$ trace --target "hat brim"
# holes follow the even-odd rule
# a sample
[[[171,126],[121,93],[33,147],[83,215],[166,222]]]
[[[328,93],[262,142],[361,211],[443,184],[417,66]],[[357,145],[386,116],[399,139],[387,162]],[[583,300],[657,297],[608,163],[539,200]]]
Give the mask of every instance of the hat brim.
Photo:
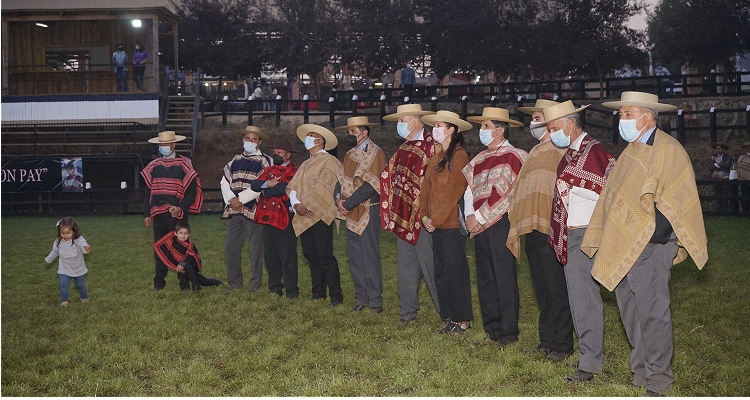
[[[640,102],[622,101],[614,101],[612,102],[603,102],[601,106],[613,109],[618,110],[622,107],[629,106],[652,109],[656,111],[661,112],[673,111],[678,109],[678,107],[673,105],[661,103]]]
[[[472,124],[466,121],[459,119],[448,117],[444,115],[431,114],[421,117],[422,122],[426,125],[432,126],[436,122],[445,122],[450,123],[456,125],[461,132],[467,131],[473,128]]]
[[[403,116],[423,116],[433,114],[435,114],[435,112],[422,110],[422,111],[407,112],[403,112],[385,115],[382,119],[385,121],[395,121],[399,118]]]
[[[523,107],[518,107],[518,111],[527,114],[532,114],[535,112],[543,112],[544,108],[540,107],[532,107],[527,106]]]
[[[501,118],[482,116],[474,116],[470,117],[466,117],[468,121],[480,124],[485,120],[498,121],[508,123],[512,127],[520,127],[525,125],[523,123],[515,120]]]
[[[377,123],[366,123],[364,124],[358,124],[342,126],[334,128],[336,130],[346,130],[352,127],[357,127],[364,126],[371,127],[380,125]]]
[[[579,113],[584,110],[591,106],[591,104],[587,105],[586,105],[574,110],[573,112],[555,117],[554,119],[546,120],[541,123],[541,125],[546,125],[550,122],[557,120],[564,117]]]
[[[233,133],[241,138],[245,138],[243,137],[248,133],[256,134],[260,139],[262,141],[269,141],[270,137],[266,134],[261,132],[242,129],[244,130],[237,130]]]
[[[186,136],[180,135],[175,135],[175,139],[168,141],[160,141],[158,137],[153,138],[148,140],[149,143],[160,144],[162,144],[175,143],[186,139]]]
[[[303,142],[305,141],[305,138],[309,132],[314,132],[320,134],[325,139],[326,143],[325,150],[331,150],[337,146],[338,140],[333,132],[321,126],[314,124],[302,124],[297,129],[297,135],[299,139]]]

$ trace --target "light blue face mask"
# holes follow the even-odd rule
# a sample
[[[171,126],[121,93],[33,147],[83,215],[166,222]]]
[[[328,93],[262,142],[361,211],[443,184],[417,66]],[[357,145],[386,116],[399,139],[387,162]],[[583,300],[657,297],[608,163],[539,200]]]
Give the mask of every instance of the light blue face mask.
[[[562,129],[550,133],[550,138],[554,145],[561,148],[567,148],[570,144],[570,137],[565,135],[564,129],[567,125],[567,120]]]
[[[257,148],[257,144],[253,142],[244,141],[243,144],[244,151],[248,153],[253,153],[255,152]]]
[[[403,122],[399,122],[397,125],[397,131],[399,136],[405,139],[408,135],[409,135],[410,131],[408,128],[409,123]]]
[[[485,146],[489,146],[490,144],[494,139],[492,136],[492,130],[480,130],[479,133],[479,138],[481,143]]]
[[[170,146],[159,146],[159,151],[161,155],[166,157],[167,156],[170,154],[171,154],[172,150],[171,150]]]
[[[637,139],[641,132],[636,127],[636,122],[646,114],[643,115],[634,120],[620,120],[618,127],[620,135],[624,140],[628,142],[632,142]]]
[[[315,140],[316,138],[310,136],[306,136],[304,144],[306,149],[309,150],[314,147],[315,147]]]

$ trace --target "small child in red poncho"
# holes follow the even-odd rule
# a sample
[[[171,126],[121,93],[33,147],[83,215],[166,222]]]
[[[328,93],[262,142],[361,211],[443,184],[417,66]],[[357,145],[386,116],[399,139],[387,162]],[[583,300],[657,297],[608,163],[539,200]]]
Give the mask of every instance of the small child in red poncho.
[[[213,278],[209,279],[200,274],[202,267],[201,259],[196,246],[190,239],[191,231],[190,225],[186,222],[178,222],[175,227],[175,231],[169,233],[153,244],[157,255],[165,264],[169,268],[177,272],[182,290],[189,290],[188,281],[192,286],[192,291],[196,294],[202,290],[202,286],[222,285],[223,281]]]

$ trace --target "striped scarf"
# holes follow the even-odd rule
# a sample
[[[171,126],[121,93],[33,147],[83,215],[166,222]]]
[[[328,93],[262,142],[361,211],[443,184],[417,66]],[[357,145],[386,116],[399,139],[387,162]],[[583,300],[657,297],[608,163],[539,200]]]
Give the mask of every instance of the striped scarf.
[[[488,228],[501,219],[511,206],[512,198],[511,193],[522,167],[528,156],[524,150],[508,145],[492,150],[487,149],[479,153],[462,171],[472,191],[473,197],[473,205],[475,212],[480,214],[486,221],[485,227],[479,232],[470,234],[472,237]]]
[[[173,158],[165,158],[161,157],[152,161],[141,171],[141,175],[151,192],[149,202],[151,207],[149,216],[153,217],[159,214],[168,212],[169,208],[174,205],[178,205],[182,201],[189,186],[195,181],[196,187],[196,198],[189,207],[188,212],[196,214],[200,213],[203,201],[203,194],[197,173],[194,169],[190,160],[185,157],[177,156]],[[176,217],[182,220],[184,210]]]
[[[616,161],[602,144],[587,134],[581,141],[578,152],[569,147],[557,168],[557,177],[553,201],[553,207],[550,228],[549,243],[555,252],[558,260],[563,265],[567,265],[568,213],[568,197],[573,186],[577,186],[600,194],[608,175]]]
[[[199,271],[202,271],[202,263],[197,248],[189,238],[186,242],[182,242],[177,239],[174,232],[170,232],[153,244],[155,252],[159,258],[169,268],[176,271],[179,264],[191,258],[195,260]]]
[[[421,186],[428,160],[435,155],[434,141],[430,132],[423,130],[424,140],[408,141],[401,145],[380,175],[381,213],[381,227],[386,230],[391,231],[399,238],[413,245],[417,242],[421,230],[420,195]]]

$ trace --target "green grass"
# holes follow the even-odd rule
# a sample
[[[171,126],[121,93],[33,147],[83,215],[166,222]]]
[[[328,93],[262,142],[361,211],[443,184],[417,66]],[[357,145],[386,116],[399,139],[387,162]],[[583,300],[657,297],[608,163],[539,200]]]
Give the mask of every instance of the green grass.
[[[602,291],[605,304],[605,360],[603,373],[587,384],[567,384],[563,378],[574,370],[563,363],[550,363],[520,351],[537,345],[537,308],[525,257],[518,266],[521,304],[520,342],[500,351],[484,335],[474,281],[474,327],[462,335],[448,336],[436,333],[443,326],[424,285],[420,292],[421,308],[417,324],[399,325],[394,235],[384,232],[381,237],[385,311],[379,315],[348,312],[353,303],[353,288],[347,262],[344,232],[335,235],[335,247],[340,266],[346,305],[331,309],[326,301],[310,301],[310,269],[300,253],[300,299],[292,301],[261,291],[236,290],[226,294],[224,288],[209,287],[197,296],[179,291],[174,274],[169,275],[166,290],[151,292],[153,274],[152,233],[137,216],[105,216],[78,218],[93,251],[86,258],[89,271],[86,280],[92,302],[82,305],[71,286],[71,306],[60,310],[55,262],[48,266],[43,261],[54,239],[56,218],[2,218],[2,396],[558,396],[632,396],[641,393],[630,385],[629,349],[612,292]],[[747,219],[707,218],[710,262],[699,272],[690,260],[673,268],[671,285],[675,346],[673,365],[676,380],[670,396],[743,396],[750,394],[750,300],[747,285],[750,280],[750,224]],[[205,276],[225,279],[223,242],[224,224],[217,215],[191,216],[193,236],[203,256]],[[469,243],[469,257],[473,257],[473,243]]]

